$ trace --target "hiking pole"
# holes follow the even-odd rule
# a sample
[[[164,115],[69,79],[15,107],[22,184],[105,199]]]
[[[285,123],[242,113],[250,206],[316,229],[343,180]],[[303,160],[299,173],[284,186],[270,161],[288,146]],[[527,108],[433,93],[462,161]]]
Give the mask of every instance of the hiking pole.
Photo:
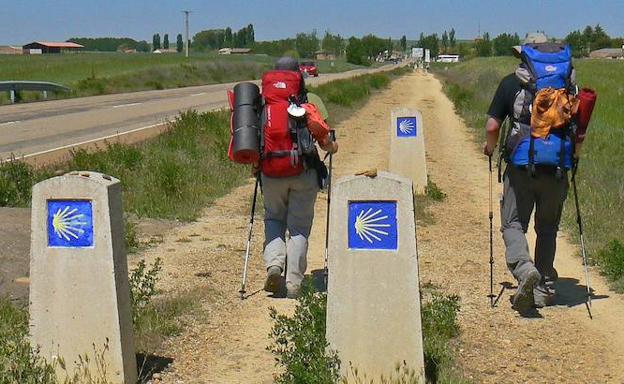
[[[241,300],[244,300],[246,292],[246,283],[248,268],[248,263],[250,254],[250,250],[255,211],[258,191],[258,189],[260,182],[260,175],[259,172],[256,176],[256,179],[252,204],[250,217],[249,224],[248,234],[244,264],[241,288],[239,292]]]
[[[490,293],[488,296],[490,299],[490,304],[492,308],[495,306],[494,300],[496,296],[493,291],[493,267],[494,263],[493,248],[493,196],[492,198],[493,191],[492,168],[492,155],[489,155],[489,234],[490,256],[489,262],[490,266]]]
[[[330,153],[329,156],[328,185],[327,190],[327,202],[326,225],[325,243],[324,258],[324,281],[325,287],[327,287],[328,281],[328,256],[329,234],[330,206],[331,200],[331,193],[332,171],[332,166],[333,154]],[[336,140],[335,135],[335,130],[330,130],[330,136],[333,142]]]
[[[581,215],[576,182],[576,173],[578,169],[578,159],[574,167],[571,180],[572,180],[577,217],[576,218],[579,229],[581,250],[584,268],[584,273],[586,282],[587,294],[586,306],[591,320],[593,319],[591,311],[591,291],[589,275],[588,268],[588,261],[586,253]]]

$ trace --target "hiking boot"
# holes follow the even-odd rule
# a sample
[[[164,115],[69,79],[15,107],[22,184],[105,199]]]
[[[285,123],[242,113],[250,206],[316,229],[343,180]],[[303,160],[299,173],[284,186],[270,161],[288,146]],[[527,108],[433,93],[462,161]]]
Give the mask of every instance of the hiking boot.
[[[272,266],[267,269],[267,278],[264,286],[264,290],[271,293],[276,294],[279,290],[281,275],[282,271],[280,267],[276,266]]]
[[[512,299],[513,309],[514,309],[522,314],[530,310],[534,304],[534,290],[540,281],[541,276],[535,267],[531,266],[529,270],[523,274],[519,281],[517,290]]]
[[[287,298],[292,299],[296,299],[299,297],[300,291],[300,286],[294,284],[290,282],[287,282],[286,286],[287,292]]]
[[[555,292],[553,288],[549,287],[548,283],[540,283],[534,290],[534,306],[537,308],[541,308],[554,305],[555,297]]]

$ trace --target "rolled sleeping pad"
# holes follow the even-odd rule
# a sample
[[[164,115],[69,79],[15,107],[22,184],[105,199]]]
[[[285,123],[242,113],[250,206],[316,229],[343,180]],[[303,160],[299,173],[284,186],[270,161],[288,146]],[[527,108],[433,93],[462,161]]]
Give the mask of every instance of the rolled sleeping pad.
[[[260,92],[259,87],[255,84],[246,82],[238,84],[234,88],[234,108],[232,116],[232,126],[233,130],[232,137],[232,150],[233,160],[238,163],[246,164],[258,162],[260,156],[259,151],[259,124]]]
[[[579,104],[576,117],[577,128],[576,137],[576,143],[581,143],[584,141],[586,133],[593,111],[597,98],[597,94],[593,89],[584,88],[578,93]]]

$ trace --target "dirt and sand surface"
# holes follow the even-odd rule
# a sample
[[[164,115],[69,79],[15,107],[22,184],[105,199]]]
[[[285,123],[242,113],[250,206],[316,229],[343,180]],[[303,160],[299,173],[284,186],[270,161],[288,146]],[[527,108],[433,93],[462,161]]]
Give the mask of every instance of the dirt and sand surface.
[[[581,261],[577,256],[577,249],[564,238],[560,239],[556,264],[560,277],[558,306],[541,310],[538,318],[520,318],[510,307],[508,298],[512,291],[506,289],[496,308],[491,309],[486,296],[489,292],[488,195],[488,167],[470,131],[455,114],[452,105],[441,91],[441,84],[431,75],[416,73],[394,81],[388,89],[371,97],[363,108],[337,126],[340,151],[334,160],[336,178],[369,168],[387,169],[389,144],[388,116],[393,108],[404,106],[420,109],[424,117],[429,176],[447,195],[446,199],[429,207],[434,222],[417,226],[421,283],[433,283],[446,293],[459,295],[461,299],[459,318],[461,333],[457,348],[458,361],[466,377],[477,383],[624,383],[624,328],[620,324],[624,316],[624,299],[611,292],[597,274],[591,271],[596,298],[592,307],[594,319],[589,319],[584,303],[584,286]],[[149,262],[160,256],[164,263],[161,286],[165,294],[191,291],[199,300],[200,310],[185,319],[186,327],[182,334],[169,340],[163,347],[162,354],[175,361],[158,381],[169,383],[271,383],[276,369],[272,355],[266,349],[272,324],[268,309],[271,305],[283,313],[291,312],[296,304],[292,300],[273,298],[262,291],[264,272],[261,256],[263,238],[262,209],[257,211],[248,284],[249,297],[242,302],[238,295],[253,182],[247,183],[204,210],[199,221],[174,228],[164,233],[160,243],[143,252]],[[320,194],[317,202],[315,222],[309,250],[309,271],[322,270],[323,260],[326,195]],[[495,283],[513,282],[504,265],[502,240],[495,232]],[[499,227],[499,218],[495,215],[495,228]]]

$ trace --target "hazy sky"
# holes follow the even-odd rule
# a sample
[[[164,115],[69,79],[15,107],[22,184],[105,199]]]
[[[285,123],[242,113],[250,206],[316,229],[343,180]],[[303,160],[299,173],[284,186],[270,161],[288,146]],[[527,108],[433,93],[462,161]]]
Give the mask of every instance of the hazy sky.
[[[441,32],[454,26],[458,38],[472,38],[477,35],[480,23],[482,33],[486,31],[493,35],[504,32],[517,32],[522,35],[529,31],[544,30],[551,36],[562,37],[571,30],[600,23],[611,36],[624,36],[624,0],[410,0],[258,0],[189,0],[169,1],[147,0],[0,0],[0,43],[22,44],[37,40],[63,41],[71,37],[121,36],[150,41],[153,33],[169,33],[171,38],[184,30],[182,9],[191,10],[190,27],[191,35],[203,29],[231,26],[235,30],[250,23],[254,25],[257,40],[270,40],[293,36],[296,32],[317,30],[321,33],[328,29],[347,37],[373,33],[380,36],[398,38],[405,33],[410,39],[417,38],[421,31],[426,33]]]

